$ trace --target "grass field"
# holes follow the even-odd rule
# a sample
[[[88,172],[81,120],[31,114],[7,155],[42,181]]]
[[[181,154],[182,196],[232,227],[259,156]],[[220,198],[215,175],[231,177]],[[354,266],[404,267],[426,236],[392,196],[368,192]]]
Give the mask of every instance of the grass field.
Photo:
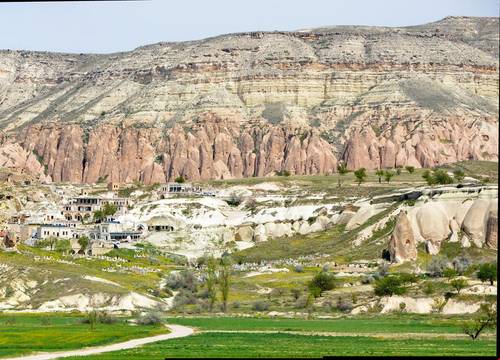
[[[251,358],[270,357],[282,358],[293,357],[352,356],[445,356],[495,356],[495,341],[489,340],[458,340],[436,339],[404,339],[400,340],[358,336],[344,337],[314,336],[294,335],[278,333],[270,334],[260,333],[202,333],[191,337],[170,340],[147,345],[143,347],[126,351],[106,353],[99,355],[72,359],[113,360],[117,359],[152,360],[158,360],[166,358],[191,358],[195,357],[206,358],[238,358],[247,357]]]
[[[196,327],[202,331],[193,336],[150,344],[140,348],[97,355],[87,358],[105,360],[124,359],[160,359],[172,357],[319,357],[327,355],[356,355],[361,356],[444,355],[453,356],[495,355],[495,341],[492,337],[484,338],[474,341],[463,338],[450,339],[446,336],[460,331],[459,322],[456,318],[436,318],[421,316],[409,316],[393,317],[385,317],[350,319],[327,320],[258,319],[252,318],[172,318],[168,322]],[[432,333],[443,335],[424,339],[397,337],[391,335],[412,332]],[[327,332],[345,332],[347,336],[326,336]],[[288,331],[316,332],[314,335],[285,333]],[[280,331],[272,333],[259,333],[258,331]],[[373,337],[373,331],[381,334]],[[351,332],[360,333],[354,336]],[[208,329],[212,332],[202,332]],[[242,331],[257,331],[251,333]],[[229,330],[236,332],[222,332]]]
[[[370,316],[365,315],[352,318],[347,318],[316,320],[288,319],[253,318],[221,317],[168,318],[168,323],[180,324],[205,330],[254,330],[327,332],[368,333],[461,333],[461,323],[469,316],[449,316],[406,314],[395,315],[387,314],[383,316],[378,315]]]
[[[107,344],[137,338],[145,337],[168,332],[166,328],[160,325],[142,326],[133,326],[125,322],[125,318],[119,318],[117,322],[112,324],[97,324],[94,330],[90,330],[89,324],[82,323],[84,315],[36,314],[0,314],[0,357],[19,355],[40,351],[47,352],[82,348],[83,347]]]

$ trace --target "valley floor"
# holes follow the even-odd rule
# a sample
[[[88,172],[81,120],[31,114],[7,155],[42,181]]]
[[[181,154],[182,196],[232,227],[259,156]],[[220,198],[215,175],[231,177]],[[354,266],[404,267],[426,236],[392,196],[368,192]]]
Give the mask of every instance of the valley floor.
[[[318,357],[328,355],[397,355],[494,356],[496,346],[495,334],[492,330],[482,334],[478,340],[472,341],[461,332],[461,325],[466,317],[436,315],[391,314],[385,316],[369,315],[320,320],[225,317],[178,317],[165,319],[168,324],[178,324],[196,330],[194,335],[151,343],[136,348],[81,357],[69,357],[73,359],[162,359],[166,357]],[[2,332],[0,350],[1,357],[25,354],[29,351],[38,352],[51,352],[142,337],[163,331],[160,326],[131,326],[121,322],[117,324],[98,324],[94,330],[90,330],[87,324],[82,324],[80,315],[52,315],[50,325],[45,325],[49,315],[8,314],[2,316],[0,324]],[[88,342],[78,344],[77,340]]]

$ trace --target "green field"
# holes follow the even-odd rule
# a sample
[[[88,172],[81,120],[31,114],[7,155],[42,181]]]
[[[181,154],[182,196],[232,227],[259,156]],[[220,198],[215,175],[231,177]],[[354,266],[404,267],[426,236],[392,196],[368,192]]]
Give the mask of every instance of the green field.
[[[345,337],[311,336],[283,334],[278,333],[274,334],[212,333],[203,333],[189,337],[164,341],[125,351],[106,353],[94,356],[81,357],[77,359],[88,359],[113,360],[118,359],[151,360],[169,358],[209,357],[213,358],[248,357],[254,358],[265,357],[285,358],[290,357],[320,357],[329,355],[334,356],[399,356],[445,356],[495,356],[495,341],[489,340],[458,340],[436,339],[406,339],[400,340],[369,337]]]
[[[495,340],[490,336],[473,341],[465,338],[448,338],[460,331],[460,319],[452,317],[409,316],[387,316],[383,317],[329,320],[266,319],[246,318],[170,318],[169,322],[198,328],[200,332],[192,336],[150,344],[140,348],[91,356],[89,359],[160,359],[171,357],[318,357],[328,355],[356,355],[361,356],[416,355],[451,355],[460,356],[495,355]],[[428,338],[412,338],[404,333],[430,334]],[[346,333],[346,336],[326,336],[332,332]],[[304,334],[293,334],[289,331],[300,331]],[[309,336],[306,332],[316,332]],[[268,334],[264,331],[275,331]]]
[[[90,346],[95,346],[155,335],[169,332],[164,326],[157,325],[145,326],[133,326],[127,323],[125,318],[119,318],[117,322],[112,324],[97,324],[94,330],[91,330],[89,325],[81,322],[86,318],[82,315],[70,314],[63,315],[59,314],[0,314],[0,357],[26,354],[32,352],[48,352],[75,349]]]
[[[244,330],[277,331],[335,332],[356,333],[450,333],[461,333],[461,324],[468,316],[441,316],[433,315],[401,314],[395,315],[387,314],[383,316],[377,315],[371,316],[361,315],[351,318],[347,318],[316,320],[288,319],[218,317],[169,318],[168,323],[179,324],[204,330],[231,330],[240,331]]]

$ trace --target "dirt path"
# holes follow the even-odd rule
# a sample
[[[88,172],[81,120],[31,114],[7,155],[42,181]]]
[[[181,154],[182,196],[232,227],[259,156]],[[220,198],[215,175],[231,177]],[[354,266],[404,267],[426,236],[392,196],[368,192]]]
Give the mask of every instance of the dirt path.
[[[134,348],[142,345],[165,340],[188,336],[193,334],[194,330],[188,327],[179,325],[167,325],[171,332],[167,334],[158,335],[150,337],[135,339],[119,343],[107,345],[74,350],[46,353],[42,353],[3,359],[1,360],[43,360],[54,359],[73,356],[84,356]]]

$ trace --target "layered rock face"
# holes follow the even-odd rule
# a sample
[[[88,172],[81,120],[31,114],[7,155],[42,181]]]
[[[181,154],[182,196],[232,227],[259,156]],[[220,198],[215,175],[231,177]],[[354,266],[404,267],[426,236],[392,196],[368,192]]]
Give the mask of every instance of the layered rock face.
[[[436,23],[404,28],[337,27],[287,32],[231,34],[194,42],[154,44],[123,53],[104,55],[79,55],[8,51],[0,53],[0,166],[17,168],[53,181],[94,182],[101,178],[122,182],[138,180],[148,183],[167,181],[181,175],[191,180],[269,175],[284,170],[297,174],[323,174],[333,172],[339,160],[346,161],[350,169],[361,167],[370,169],[408,165],[419,167],[471,159],[498,160],[498,18],[447,18]]]

